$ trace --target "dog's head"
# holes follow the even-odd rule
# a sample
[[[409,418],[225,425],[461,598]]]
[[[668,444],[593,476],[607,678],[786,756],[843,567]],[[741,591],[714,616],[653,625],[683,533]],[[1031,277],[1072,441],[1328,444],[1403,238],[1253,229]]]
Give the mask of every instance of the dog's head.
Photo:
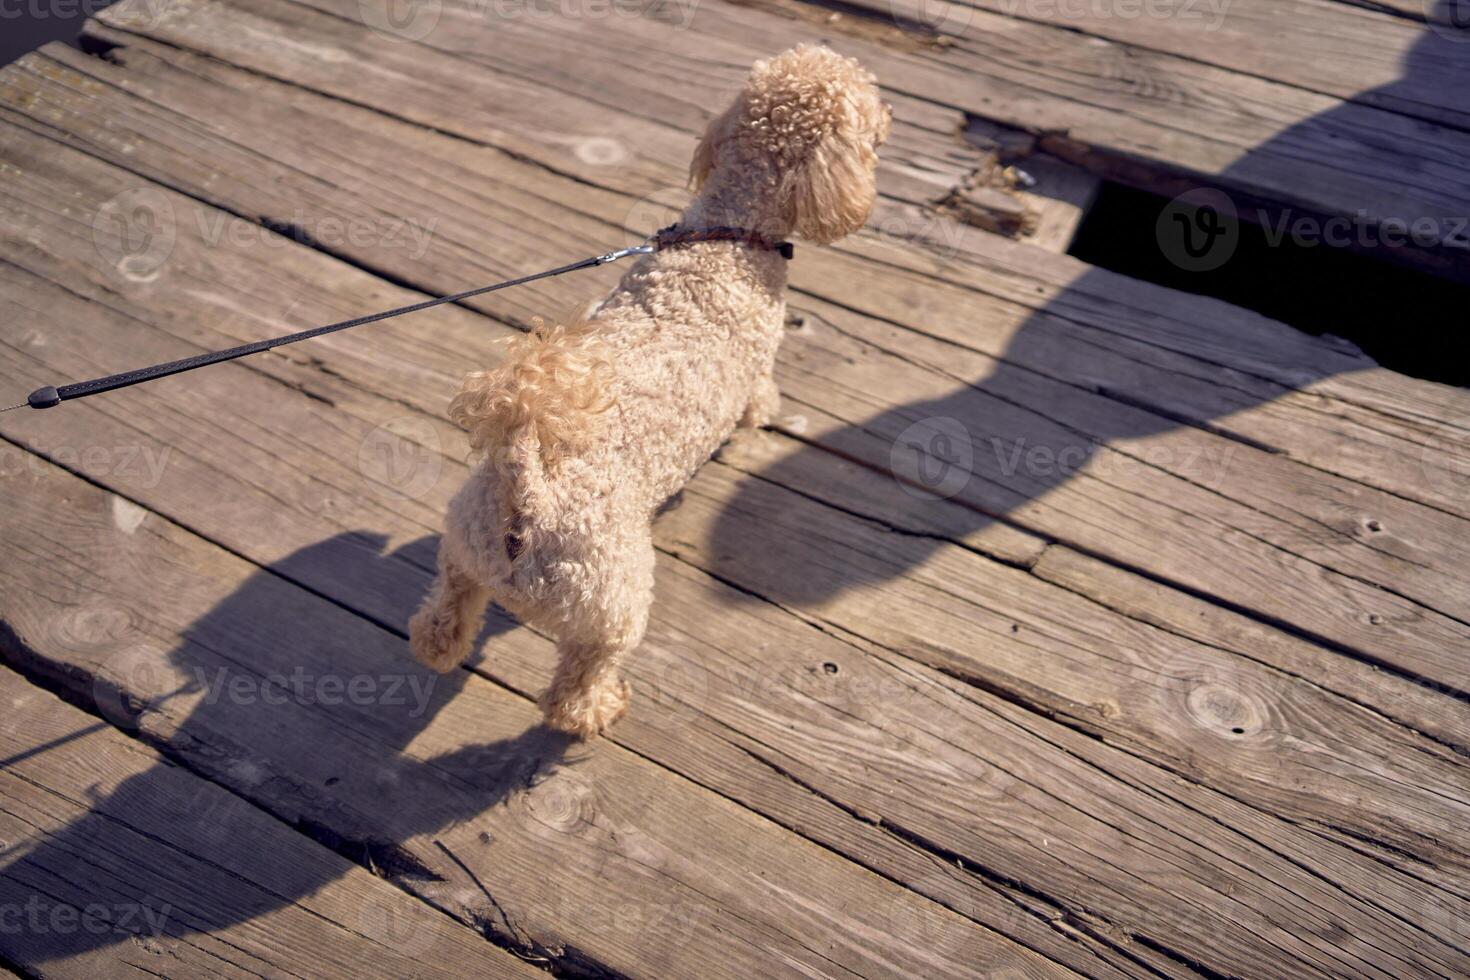
[[[882,102],[874,76],[858,63],[823,46],[803,44],[772,58],[756,62],[742,92],[728,110],[711,122],[696,150],[689,173],[696,190],[717,180],[727,184],[745,180],[758,182],[771,220],[814,242],[831,242],[859,229],[866,221],[874,204],[877,148],[888,136],[892,110]]]

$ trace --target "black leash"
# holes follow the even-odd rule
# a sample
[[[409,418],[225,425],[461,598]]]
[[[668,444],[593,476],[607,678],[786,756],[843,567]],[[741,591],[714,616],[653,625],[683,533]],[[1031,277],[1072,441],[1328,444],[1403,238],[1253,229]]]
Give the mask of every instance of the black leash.
[[[787,242],[772,242],[757,233],[737,228],[720,228],[680,232],[670,225],[639,245],[617,250],[545,271],[446,296],[269,339],[86,381],[59,386],[44,386],[31,393],[25,403],[0,409],[4,412],[28,406],[35,409],[51,408],[63,402],[118,389],[311,339],[331,333],[468,299],[494,291],[613,262],[631,255],[648,254],[670,246],[706,241],[736,241],[779,252],[786,259],[792,258],[792,245]]]

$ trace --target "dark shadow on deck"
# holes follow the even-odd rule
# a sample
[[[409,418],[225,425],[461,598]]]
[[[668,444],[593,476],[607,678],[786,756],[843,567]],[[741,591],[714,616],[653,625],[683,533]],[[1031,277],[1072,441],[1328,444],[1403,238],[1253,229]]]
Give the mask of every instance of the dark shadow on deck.
[[[822,436],[822,448],[810,448],[775,464],[758,475],[785,486],[801,486],[800,473],[831,459],[826,449],[871,457],[869,435],[896,446],[894,472],[902,472],[915,492],[890,494],[896,510],[884,515],[898,527],[926,525],[905,515],[923,515],[938,495],[968,507],[971,524],[951,531],[960,535],[977,531],[1057,489],[1086,467],[1100,446],[1165,433],[1184,426],[1177,418],[1221,418],[1215,386],[1199,382],[1187,410],[1174,418],[1142,406],[1110,405],[1110,418],[1065,421],[1019,405],[1037,404],[1037,374],[1062,379],[1080,352],[1062,348],[1049,318],[1073,319],[1067,294],[1108,293],[1094,283],[1112,274],[1088,272],[1069,285],[1060,298],[1023,323],[993,372],[944,397],[904,405]],[[768,542],[753,534],[749,515],[759,509],[741,498],[767,493],[756,481],[745,480],[737,497],[718,519],[709,550],[718,565],[723,557],[754,553],[786,556],[801,568],[776,570],[752,592],[781,603],[819,604],[854,587],[881,587],[883,579],[866,570],[846,569],[829,555],[796,555],[788,530],[772,526]],[[1401,80],[1374,91],[1387,94],[1433,72],[1432,52],[1454,47],[1470,58],[1470,43],[1456,44],[1429,29],[1405,58]],[[1364,131],[1340,109],[1313,118],[1312,124],[1332,127],[1349,156],[1355,140],[1372,141],[1382,135]],[[1207,229],[1179,223],[1180,241],[1161,240],[1156,246],[1165,252],[1193,254],[1212,247]],[[1314,142],[1299,135],[1299,126],[1286,129],[1264,145],[1285,157]],[[890,569],[896,579],[946,543],[936,538],[914,538],[908,566]],[[1219,185],[1245,180],[1239,160],[1220,175]],[[1459,329],[1465,310],[1446,317],[1442,329]],[[1115,342],[1100,330],[1096,342],[1105,347]],[[1336,334],[1332,323],[1322,323],[1316,333]],[[1452,223],[1457,215],[1416,216],[1442,219]],[[1159,215],[1152,213],[1139,217],[1151,225]],[[1301,387],[1318,378],[1303,377]],[[1086,424],[1085,434],[1072,426]],[[932,488],[933,496],[916,488]]]
[[[403,696],[376,700],[363,720],[362,737],[355,740],[357,773],[394,770],[400,785],[420,773],[441,792],[384,794],[381,809],[369,815],[373,834],[354,837],[350,828],[301,822],[297,828],[359,864],[400,879],[437,878],[399,843],[461,823],[525,790],[564,763],[571,739],[538,725],[513,738],[464,748],[413,764],[405,781],[402,752],[464,685],[470,674],[462,669],[440,677],[411,662],[404,642],[401,661],[391,663],[369,653],[358,662],[339,660],[347,644],[330,644],[343,612],[325,601],[306,604],[322,618],[292,623],[303,649],[331,650],[334,674],[345,684],[355,677],[383,678],[385,672],[420,682],[402,685]],[[218,744],[207,724],[212,713],[240,709],[229,704],[231,679],[242,675],[257,685],[260,676],[240,665],[223,668],[199,651],[204,646],[243,660],[250,646],[238,638],[252,623],[280,618],[281,577],[294,581],[294,570],[319,567],[325,557],[342,555],[347,542],[359,554],[365,539],[384,564],[409,559],[420,565],[433,560],[438,539],[425,537],[391,553],[381,553],[385,540],[373,534],[343,534],[300,550],[265,571],[258,571],[184,633],[168,660],[188,677],[193,691],[209,694],[182,723],[174,744],[188,745],[195,731],[201,745]],[[87,816],[18,853],[4,852],[0,880],[26,866],[25,873],[83,883],[98,873],[74,855],[108,850],[126,857],[128,813],[153,811],[178,785],[172,766],[160,766],[125,780],[115,791],[92,801]],[[223,929],[313,894],[330,881],[308,868],[277,861],[271,869],[277,896],[268,896],[257,886],[240,882],[238,896],[223,895],[207,909],[165,908],[160,895],[153,923],[172,936]],[[26,962],[46,962],[149,936],[148,918],[138,915],[131,930],[49,932],[49,954]],[[290,714],[302,710],[299,696],[250,698],[250,724],[270,732]],[[220,789],[198,794],[200,811],[190,819],[197,827],[219,818]],[[270,672],[290,671],[315,659],[304,654],[270,660]],[[511,628],[502,617],[490,617],[480,642]],[[98,701],[105,715],[118,722],[129,709]],[[251,908],[251,914],[221,915],[219,910]],[[220,647],[221,637],[235,636],[232,646]],[[67,904],[42,895],[48,907]],[[304,666],[316,677],[326,677],[317,667]],[[293,751],[312,752],[314,746],[297,746]]]

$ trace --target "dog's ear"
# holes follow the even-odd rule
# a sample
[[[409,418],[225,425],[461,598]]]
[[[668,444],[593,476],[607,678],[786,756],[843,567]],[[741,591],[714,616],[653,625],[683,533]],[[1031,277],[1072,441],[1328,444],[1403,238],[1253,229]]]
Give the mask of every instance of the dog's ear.
[[[713,167],[720,143],[729,137],[739,106],[738,101],[709,122],[697,145],[690,165],[689,176],[689,183],[696,192],[702,187],[708,178]]]
[[[856,231],[865,224],[873,208],[876,192],[873,170],[875,154],[870,145],[849,140],[828,139],[812,149],[805,158],[782,174],[779,192],[781,206],[797,235],[813,243],[829,243]]]
[[[745,93],[756,109],[759,135],[777,163],[777,204],[796,234],[815,243],[829,243],[859,229],[867,220],[875,199],[876,148],[886,135],[890,112],[881,100],[874,76],[855,61],[824,46],[803,44],[755,65]]]

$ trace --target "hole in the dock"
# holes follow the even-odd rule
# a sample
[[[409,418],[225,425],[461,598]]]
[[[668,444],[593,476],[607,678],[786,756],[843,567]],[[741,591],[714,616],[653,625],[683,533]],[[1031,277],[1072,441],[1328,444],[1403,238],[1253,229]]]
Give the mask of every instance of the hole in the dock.
[[[85,54],[113,64],[121,64],[121,60],[116,53],[125,47],[120,43],[102,39],[94,36],[84,34],[77,37],[74,45]]]
[[[1239,726],[1231,728],[1232,734],[1240,735],[1244,734],[1244,728]]]
[[[838,673],[839,669],[837,665],[831,662],[824,662],[823,667],[824,671],[829,674],[834,674]]]
[[[1179,290],[1216,297],[1253,310],[1314,335],[1327,333],[1348,339],[1386,368],[1419,378],[1470,387],[1470,334],[1459,325],[1470,304],[1470,286],[1411,269],[1388,258],[1331,244],[1346,240],[1375,242],[1382,253],[1411,246],[1384,244],[1383,232],[1308,221],[1298,226],[1301,216],[1266,216],[1266,226],[1241,219],[1234,239],[1219,234],[1220,222],[1209,208],[1194,210],[1173,206],[1167,198],[1115,184],[1105,184],[1077,234],[1069,253],[1091,264]],[[1225,195],[1201,190],[1187,200],[1202,205]],[[1180,241],[1165,241],[1168,227],[1179,228]],[[1228,252],[1210,250],[1218,240]],[[1185,250],[1185,233],[1193,245]]]

